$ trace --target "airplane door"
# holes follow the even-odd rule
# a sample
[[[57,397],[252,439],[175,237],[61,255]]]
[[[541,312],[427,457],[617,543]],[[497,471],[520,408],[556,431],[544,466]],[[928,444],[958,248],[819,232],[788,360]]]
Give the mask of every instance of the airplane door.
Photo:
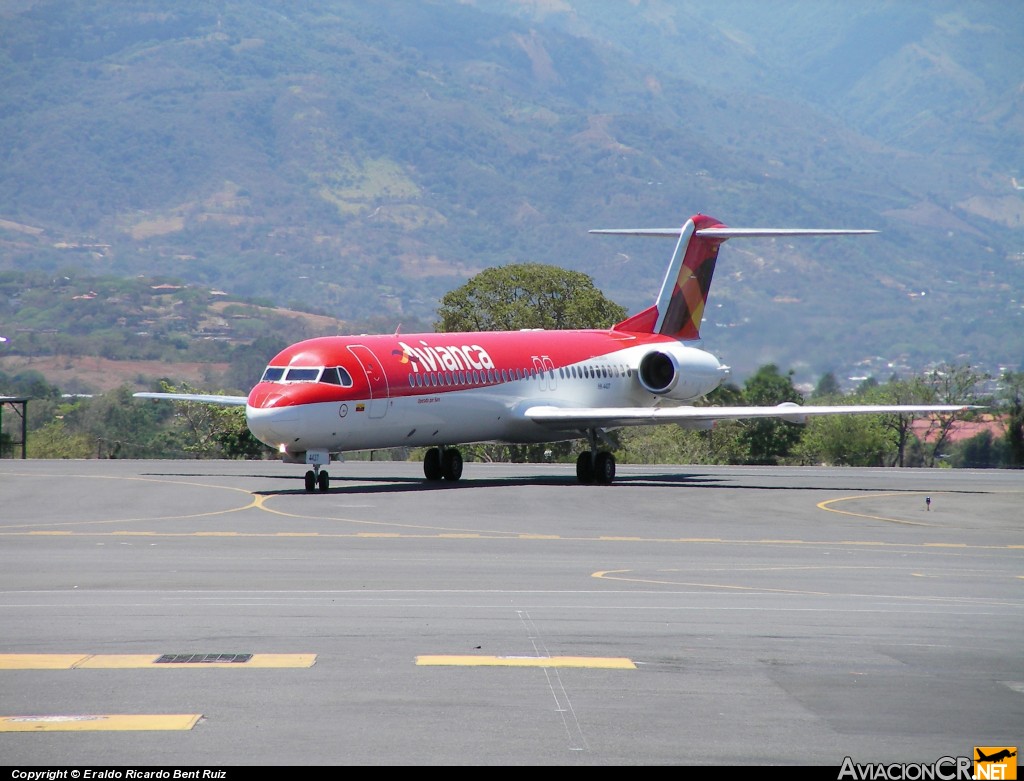
[[[368,384],[370,397],[368,414],[370,418],[381,418],[386,415],[389,404],[389,385],[382,366],[370,349],[362,345],[352,345],[347,348],[358,360],[364,372]]]
[[[557,380],[553,361],[546,355],[542,357],[543,366],[548,373],[549,388],[553,391],[557,389]]]
[[[557,384],[555,378],[553,361],[546,355],[544,356],[532,356],[532,360],[535,368],[538,374],[539,388],[546,391],[551,390],[555,390]]]

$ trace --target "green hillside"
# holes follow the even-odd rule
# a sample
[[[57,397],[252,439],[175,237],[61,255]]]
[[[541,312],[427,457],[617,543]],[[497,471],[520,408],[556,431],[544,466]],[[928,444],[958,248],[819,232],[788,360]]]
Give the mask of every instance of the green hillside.
[[[734,226],[865,227],[881,230],[877,237],[792,242],[730,241],[723,250],[703,332],[741,377],[768,360],[796,368],[805,381],[832,369],[842,376],[968,359],[992,371],[1021,367],[1024,197],[1010,177],[1023,179],[1022,32],[1018,11],[1001,2],[813,3],[724,2],[708,7],[683,2],[461,3],[315,1],[292,6],[258,0],[165,3],[143,0],[112,4],[23,0],[0,8],[0,269],[68,276],[176,278],[199,288],[332,316],[359,328],[430,329],[440,297],[483,268],[515,262],[553,263],[590,274],[607,296],[635,312],[653,300],[672,247],[664,242],[589,236],[590,227],[671,227],[699,210]],[[104,337],[77,349],[101,349]]]
[[[13,376],[25,371],[37,371],[66,393],[93,393],[128,384],[147,390],[158,378],[198,381],[244,393],[259,379],[270,357],[291,342],[323,334],[346,332],[347,325],[328,317],[283,310],[261,302],[241,300],[219,291],[168,278],[89,276],[71,273],[54,276],[41,272],[0,271],[0,332],[9,339],[0,353],[0,372]]]

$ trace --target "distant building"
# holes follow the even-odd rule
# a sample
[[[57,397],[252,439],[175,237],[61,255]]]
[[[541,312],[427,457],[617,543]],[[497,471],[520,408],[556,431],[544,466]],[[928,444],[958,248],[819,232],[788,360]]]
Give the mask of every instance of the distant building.
[[[947,435],[946,439],[947,443],[955,443],[970,439],[986,431],[991,432],[993,441],[1003,438],[1007,432],[1007,419],[991,415],[982,415],[976,420],[967,421],[963,420],[958,420],[954,422]],[[937,418],[929,417],[915,420],[911,426],[911,431],[922,443],[930,443],[936,439],[940,426]]]

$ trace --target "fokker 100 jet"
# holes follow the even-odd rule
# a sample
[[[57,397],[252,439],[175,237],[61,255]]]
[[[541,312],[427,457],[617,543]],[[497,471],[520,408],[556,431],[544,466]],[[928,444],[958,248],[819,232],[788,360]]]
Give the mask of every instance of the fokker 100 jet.
[[[283,461],[306,464],[305,490],[326,492],[329,487],[328,463],[341,452],[400,447],[428,447],[422,467],[427,481],[460,480],[464,462],[456,445],[479,442],[522,444],[585,439],[590,445],[576,460],[579,482],[610,485],[615,477],[615,457],[605,448],[605,432],[627,426],[674,424],[693,429],[710,429],[717,420],[771,417],[798,423],[817,415],[954,412],[967,408],[959,405],[905,405],[815,406],[786,403],[776,406],[693,406],[729,377],[729,368],[703,349],[699,331],[721,243],[731,238],[863,234],[876,233],[870,230],[729,228],[707,215],[697,214],[679,228],[594,230],[590,233],[670,237],[677,240],[659,295],[652,306],[607,329],[328,336],[299,341],[272,357],[261,379],[246,396],[136,392],[135,397],[245,406],[248,427],[257,439],[278,451]]]

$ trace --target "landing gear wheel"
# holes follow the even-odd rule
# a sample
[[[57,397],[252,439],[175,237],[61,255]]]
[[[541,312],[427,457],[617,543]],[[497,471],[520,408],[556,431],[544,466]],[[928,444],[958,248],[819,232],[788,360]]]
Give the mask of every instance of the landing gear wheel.
[[[591,484],[594,480],[594,468],[591,451],[585,451],[579,454],[576,464],[576,469],[578,481],[582,484]]]
[[[463,460],[460,451],[455,448],[449,448],[444,450],[441,462],[441,466],[443,478],[453,482],[459,480],[462,474],[463,468]]]
[[[613,454],[607,451],[599,452],[596,458],[594,479],[597,484],[604,485],[610,485],[614,480],[616,468],[616,462]]]
[[[441,459],[441,452],[439,448],[430,448],[426,453],[424,458],[423,465],[424,475],[428,481],[437,481],[442,479],[443,475]]]
[[[327,492],[329,488],[329,473],[325,470],[320,470],[316,478],[317,487],[320,492]]]
[[[313,470],[308,470],[305,475],[305,490],[308,492],[313,492],[316,488],[316,476]]]

